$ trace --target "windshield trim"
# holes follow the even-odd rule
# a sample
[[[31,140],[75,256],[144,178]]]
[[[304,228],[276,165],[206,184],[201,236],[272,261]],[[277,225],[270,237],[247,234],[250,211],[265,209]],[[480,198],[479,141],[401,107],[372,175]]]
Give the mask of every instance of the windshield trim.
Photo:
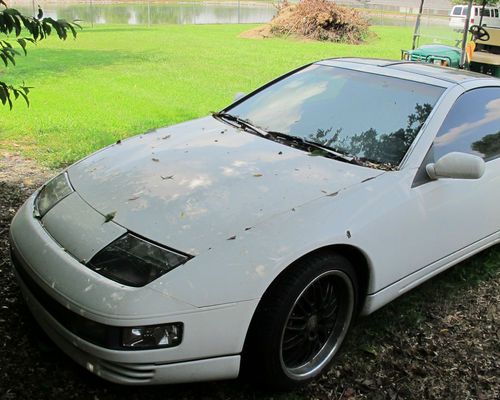
[[[319,65],[327,67],[340,68],[347,70],[353,71],[386,77],[390,77],[407,81],[420,83],[445,89],[457,83],[456,80],[450,79],[444,74],[440,78],[433,75],[426,74],[422,71],[417,72],[398,68],[397,67],[408,65],[409,66],[416,65],[421,66],[426,64],[408,61],[393,60],[389,63],[381,65],[366,64],[358,63],[352,59],[344,58],[338,59],[329,59],[321,60],[310,65]],[[439,68],[430,66],[430,68]],[[441,66],[440,69],[444,70]]]
[[[229,113],[229,109],[230,110],[241,103],[245,101],[249,98],[262,91],[284,79],[300,71],[313,65],[317,64],[317,62],[313,62],[308,64],[307,64],[294,69],[268,82],[245,95],[230,104],[216,113],[217,114]]]
[[[400,170],[407,167],[411,160],[413,154],[417,148],[423,136],[425,136],[428,126],[432,124],[436,114],[440,114],[441,112],[442,104],[451,101],[451,106],[460,95],[453,96],[448,94],[454,91],[460,90],[460,93],[463,93],[462,86],[458,84],[446,89],[443,93],[437,100],[432,110],[424,123],[421,127],[418,133],[402,159],[399,165]],[[443,123],[444,118],[447,114],[447,112],[443,117]],[[437,133],[436,129],[433,136]]]

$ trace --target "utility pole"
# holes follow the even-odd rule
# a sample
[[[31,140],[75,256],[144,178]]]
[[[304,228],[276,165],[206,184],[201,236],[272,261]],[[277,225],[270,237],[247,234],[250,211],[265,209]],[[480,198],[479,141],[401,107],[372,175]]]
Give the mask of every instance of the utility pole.
[[[420,35],[420,25],[421,15],[423,11],[424,1],[425,0],[421,0],[419,11],[416,22],[413,37],[412,50],[415,50],[417,42],[417,39]]]

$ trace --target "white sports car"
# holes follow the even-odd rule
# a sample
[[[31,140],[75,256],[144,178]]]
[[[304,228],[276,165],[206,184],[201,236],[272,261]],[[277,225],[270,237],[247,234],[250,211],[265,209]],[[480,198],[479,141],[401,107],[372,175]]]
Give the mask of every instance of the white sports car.
[[[277,388],[289,388],[309,381],[324,371],[342,344],[354,316],[368,314],[454,264],[500,241],[500,79],[415,63],[360,59],[329,59],[301,67],[260,88],[213,115],[121,141],[74,164],[31,196],[15,216],[11,228],[12,258],[19,284],[32,312],[45,331],[70,357],[104,379],[125,384],[152,384],[236,378],[241,372]]]

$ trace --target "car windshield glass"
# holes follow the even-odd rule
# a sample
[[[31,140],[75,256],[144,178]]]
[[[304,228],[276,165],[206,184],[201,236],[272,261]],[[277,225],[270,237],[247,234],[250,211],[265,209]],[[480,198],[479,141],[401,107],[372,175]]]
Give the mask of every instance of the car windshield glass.
[[[403,158],[444,89],[439,87],[407,80],[334,67],[315,64],[299,71],[258,92],[243,102],[225,111],[266,131],[277,132],[294,136],[313,142],[350,156],[375,163],[397,166]]]

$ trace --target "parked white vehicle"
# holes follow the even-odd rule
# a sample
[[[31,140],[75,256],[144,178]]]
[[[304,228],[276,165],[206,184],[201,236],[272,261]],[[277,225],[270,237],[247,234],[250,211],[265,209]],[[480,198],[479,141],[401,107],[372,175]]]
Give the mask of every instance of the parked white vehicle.
[[[214,115],[123,140],[74,164],[31,196],[14,217],[10,233],[13,262],[20,287],[35,318],[52,339],[74,360],[104,379],[124,384],[152,384],[236,378],[240,372],[280,389],[308,382],[324,371],[340,347],[355,316],[370,313],[456,263],[500,241],[500,79],[418,63],[360,59],[330,59],[304,66],[266,85]]]
[[[469,26],[482,24],[480,26],[495,27],[500,27],[500,17],[499,8],[495,7],[485,7],[483,12],[482,6],[473,6],[471,12]],[[455,5],[452,9],[449,15],[450,17],[449,26],[460,31],[464,29],[467,16],[468,5]],[[481,13],[482,15],[482,21],[481,18]]]

